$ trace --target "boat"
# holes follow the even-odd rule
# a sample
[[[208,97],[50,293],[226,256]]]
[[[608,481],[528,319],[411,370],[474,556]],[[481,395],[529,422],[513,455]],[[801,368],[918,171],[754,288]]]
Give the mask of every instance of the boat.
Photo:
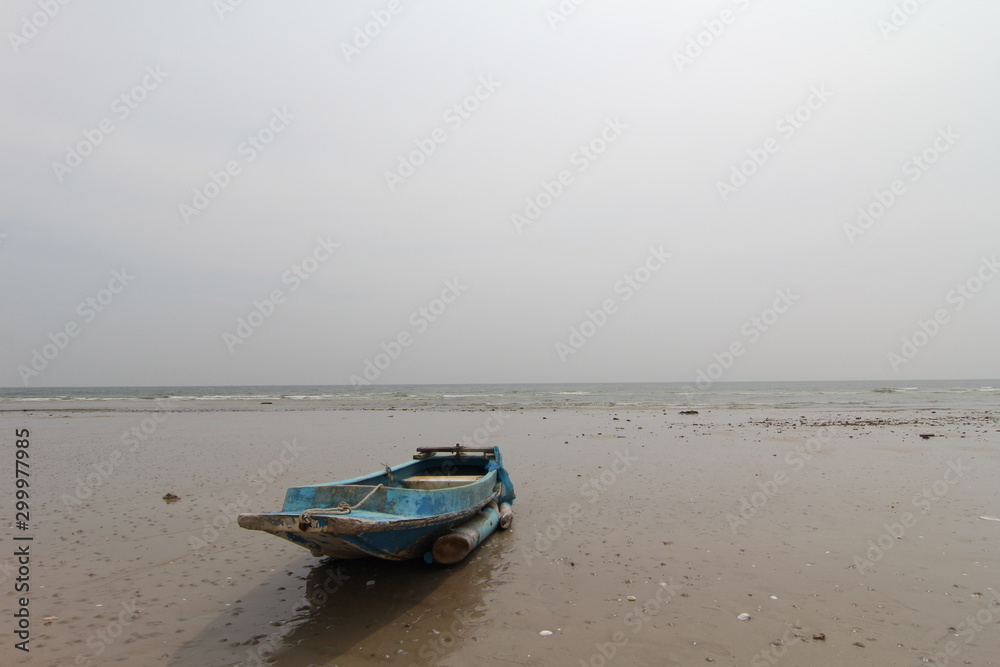
[[[397,561],[421,557],[443,563],[458,562],[499,526],[508,527],[512,520],[513,486],[498,448],[454,447],[418,447],[412,461],[368,475],[328,483],[288,488],[281,511],[269,513],[245,513],[238,516],[238,523],[242,528],[267,532],[307,548],[313,555],[344,559],[371,557]]]

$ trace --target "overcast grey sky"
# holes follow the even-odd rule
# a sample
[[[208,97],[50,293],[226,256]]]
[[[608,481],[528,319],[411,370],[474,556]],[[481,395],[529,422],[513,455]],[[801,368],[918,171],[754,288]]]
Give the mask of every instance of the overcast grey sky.
[[[780,0],[523,2],[183,0],[157,3],[10,0],[3,5],[0,246],[1,386],[254,384],[639,381],[876,379],[1000,378],[1000,304],[998,203],[1000,4],[986,0],[793,2]]]

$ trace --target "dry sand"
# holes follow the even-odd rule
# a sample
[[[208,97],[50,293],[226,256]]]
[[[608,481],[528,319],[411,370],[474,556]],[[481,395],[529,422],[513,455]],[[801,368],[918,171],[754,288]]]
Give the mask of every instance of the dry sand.
[[[0,412],[2,450],[12,462],[16,427],[31,431],[31,652],[14,650],[13,471],[5,464],[0,493],[9,528],[0,560],[5,637],[0,652],[2,665],[252,665],[352,665],[796,665],[1000,665],[1000,522],[980,517],[1000,517],[1000,425],[996,413],[740,410],[681,415],[675,410],[533,410],[494,412],[294,410],[275,405],[215,404],[161,412],[50,410]],[[286,486],[335,480],[405,461],[417,446],[455,444],[498,416],[505,421],[489,442],[501,446],[518,491],[513,530],[494,535],[464,563],[451,567],[369,561],[327,563],[280,539],[236,527],[235,512],[279,510]],[[132,427],[151,432],[144,440],[121,442]],[[168,491],[181,497],[176,503],[161,500]]]

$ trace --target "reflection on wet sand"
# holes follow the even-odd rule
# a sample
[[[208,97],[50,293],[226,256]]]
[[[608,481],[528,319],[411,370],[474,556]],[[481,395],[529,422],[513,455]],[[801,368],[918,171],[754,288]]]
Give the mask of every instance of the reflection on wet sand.
[[[469,638],[470,630],[488,618],[485,594],[499,583],[498,576],[506,569],[501,535],[493,535],[466,561],[451,567],[430,565],[419,560],[400,562],[365,559],[347,561],[299,559],[240,599],[172,657],[170,665],[252,665],[275,664],[292,666],[331,665],[390,659],[393,664],[433,665]]]

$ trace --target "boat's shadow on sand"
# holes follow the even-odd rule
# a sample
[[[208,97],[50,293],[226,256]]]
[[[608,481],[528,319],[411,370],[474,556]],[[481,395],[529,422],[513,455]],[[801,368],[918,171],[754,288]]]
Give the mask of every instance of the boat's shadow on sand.
[[[427,655],[443,656],[449,645],[436,639],[433,632],[445,630],[454,623],[454,610],[475,613],[484,607],[483,596],[495,568],[503,566],[494,539],[483,545],[465,561],[448,568],[419,561],[391,562],[374,559],[340,561],[299,558],[241,598],[172,656],[167,664],[186,667],[278,664],[283,666],[349,664],[378,660],[392,664],[428,664]]]

